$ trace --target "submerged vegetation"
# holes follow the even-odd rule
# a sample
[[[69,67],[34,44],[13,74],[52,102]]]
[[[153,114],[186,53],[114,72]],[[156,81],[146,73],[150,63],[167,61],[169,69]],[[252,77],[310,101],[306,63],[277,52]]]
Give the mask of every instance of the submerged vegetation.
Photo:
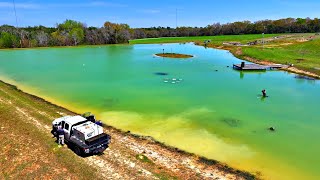
[[[223,122],[227,124],[228,126],[233,127],[238,127],[240,124],[240,120],[231,118],[223,118],[222,121]]]

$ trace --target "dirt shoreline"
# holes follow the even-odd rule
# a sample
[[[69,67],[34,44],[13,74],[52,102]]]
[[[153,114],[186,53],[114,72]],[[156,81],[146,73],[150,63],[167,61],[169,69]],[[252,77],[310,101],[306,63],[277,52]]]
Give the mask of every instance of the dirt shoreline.
[[[255,175],[229,167],[229,166],[220,162],[186,152],[177,148],[169,146],[157,141],[151,137],[147,136],[142,136],[123,131],[112,126],[104,125],[105,132],[111,135],[112,141],[109,148],[101,155],[82,158],[86,163],[97,170],[98,174],[104,177],[112,177],[115,179],[200,179],[258,179]],[[12,97],[8,98],[0,97],[0,106],[7,106],[11,108],[15,108],[19,111],[16,111],[17,116],[24,116],[35,124],[49,136],[50,132],[50,127],[53,116],[56,118],[62,115],[73,115],[78,114],[58,105],[49,102],[44,99],[18,89],[17,86],[9,84],[0,80],[0,92]],[[29,112],[25,106],[19,103],[15,106],[11,99],[16,99],[20,96],[31,100],[31,103],[35,103],[40,104],[38,109],[33,105],[28,106],[34,112]],[[45,123],[41,122],[45,120],[36,118],[39,115],[47,115]],[[49,107],[50,112],[46,112],[42,107]],[[31,115],[34,113],[39,113],[36,115]]]

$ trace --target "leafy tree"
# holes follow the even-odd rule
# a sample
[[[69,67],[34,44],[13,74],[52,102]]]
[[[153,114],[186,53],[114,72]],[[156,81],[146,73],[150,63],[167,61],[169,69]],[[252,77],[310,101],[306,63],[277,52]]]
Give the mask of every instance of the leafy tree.
[[[81,28],[73,28],[69,33],[73,40],[75,46],[79,43],[83,41],[84,37],[84,30]]]
[[[79,22],[72,20],[66,20],[64,23],[56,25],[58,30],[54,33],[56,34],[51,34],[55,36],[54,38],[58,41],[60,41],[59,44],[66,45],[71,45],[71,43],[75,45],[82,42],[84,39],[84,25],[80,22]],[[64,37],[61,37],[62,36]]]
[[[67,36],[65,32],[64,31],[60,32],[56,31],[56,32],[51,33],[52,38],[51,41],[51,45],[55,45],[62,46],[68,44],[66,43],[67,41]]]
[[[13,48],[18,47],[19,43],[19,42],[18,38],[14,35],[7,32],[2,32],[0,36],[0,47],[5,48]]]

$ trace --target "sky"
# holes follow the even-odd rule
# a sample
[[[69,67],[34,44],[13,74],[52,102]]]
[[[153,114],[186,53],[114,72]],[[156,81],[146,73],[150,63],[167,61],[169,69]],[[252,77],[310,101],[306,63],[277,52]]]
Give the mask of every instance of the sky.
[[[308,17],[315,18],[320,16],[320,0],[222,0],[0,0],[0,25],[6,24],[21,27],[42,25],[49,27],[55,27],[57,23],[61,23],[67,19],[79,21],[89,26],[102,27],[104,22],[108,21],[116,23],[125,23],[134,28],[159,26],[166,27],[186,26],[197,27],[203,27],[217,22],[224,23],[248,20],[253,22],[267,19],[272,20],[289,17],[296,18],[300,17],[304,18]],[[15,2],[17,21],[16,19],[13,2]]]

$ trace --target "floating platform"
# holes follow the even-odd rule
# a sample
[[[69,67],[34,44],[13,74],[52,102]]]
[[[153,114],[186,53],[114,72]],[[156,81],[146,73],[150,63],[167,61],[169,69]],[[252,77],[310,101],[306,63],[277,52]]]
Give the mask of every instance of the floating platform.
[[[233,64],[233,68],[239,70],[266,70],[270,67],[261,65],[255,64]]]
[[[240,64],[233,64],[233,68],[239,70],[261,70],[259,71],[263,70],[264,71],[268,69],[275,69],[288,67],[285,65],[277,64],[271,65],[267,65],[251,64],[247,64],[243,62]]]

